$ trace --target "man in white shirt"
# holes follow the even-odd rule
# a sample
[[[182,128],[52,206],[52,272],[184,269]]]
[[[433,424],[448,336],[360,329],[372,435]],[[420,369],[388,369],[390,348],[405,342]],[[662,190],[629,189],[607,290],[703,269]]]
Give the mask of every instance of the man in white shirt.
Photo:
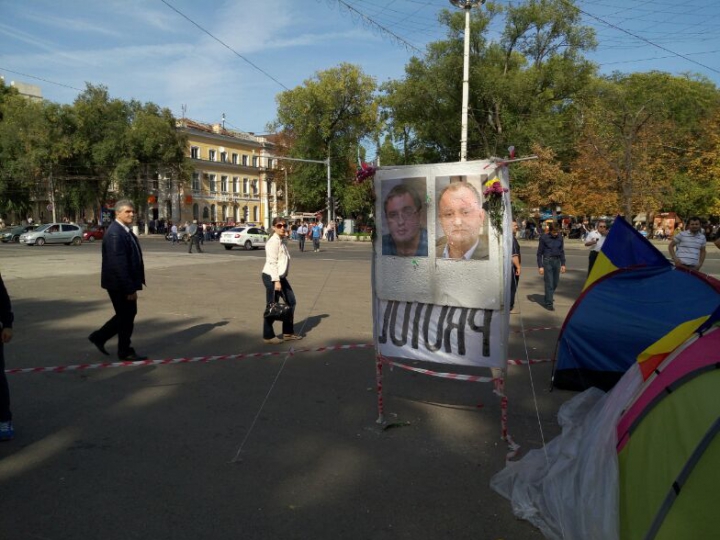
[[[299,249],[302,253],[304,250],[306,238],[309,230],[307,225],[305,221],[302,221],[297,230],[298,241],[299,245]]]
[[[694,216],[688,219],[687,230],[682,231],[674,236],[669,245],[669,252],[676,268],[682,268],[692,270],[700,270],[703,264],[706,254],[706,237],[701,231],[701,222],[699,217]]]
[[[599,220],[596,224],[596,229],[587,234],[585,246],[590,247],[588,274],[589,275],[592,269],[598,255],[601,250],[608,233],[608,228],[606,220]]]

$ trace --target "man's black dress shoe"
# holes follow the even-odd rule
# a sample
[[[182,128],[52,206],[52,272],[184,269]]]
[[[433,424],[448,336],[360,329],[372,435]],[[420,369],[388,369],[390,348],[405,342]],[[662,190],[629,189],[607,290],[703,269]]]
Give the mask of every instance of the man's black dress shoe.
[[[89,341],[94,344],[99,351],[105,355],[109,355],[108,351],[105,348],[103,343],[96,339],[95,335],[93,332],[88,338]]]
[[[149,356],[140,355],[136,353],[132,353],[123,357],[118,358],[122,361],[140,361],[147,360]]]

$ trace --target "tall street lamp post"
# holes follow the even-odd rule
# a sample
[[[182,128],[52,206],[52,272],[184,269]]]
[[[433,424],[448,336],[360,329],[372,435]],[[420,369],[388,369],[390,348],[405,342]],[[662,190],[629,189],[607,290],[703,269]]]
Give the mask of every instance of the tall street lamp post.
[[[460,161],[467,161],[467,143],[468,121],[469,89],[469,63],[470,41],[470,10],[474,7],[485,3],[485,0],[449,0],[452,5],[465,10],[464,58],[463,75],[462,115],[461,122],[461,140]]]

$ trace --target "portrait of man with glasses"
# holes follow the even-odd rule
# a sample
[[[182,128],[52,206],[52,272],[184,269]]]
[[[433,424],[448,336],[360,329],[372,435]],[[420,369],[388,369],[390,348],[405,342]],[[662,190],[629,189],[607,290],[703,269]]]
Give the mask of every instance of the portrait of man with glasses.
[[[407,179],[405,183],[398,184],[389,191],[384,201],[384,212],[388,233],[382,236],[382,255],[413,257],[428,257],[428,235],[427,230],[424,226],[426,216],[423,210],[423,199],[415,186],[410,185],[410,181],[416,179]]]
[[[444,235],[436,241],[436,256],[439,258],[465,260],[487,260],[489,256],[486,216],[482,206],[482,198],[477,188],[467,181],[467,177],[450,177],[450,183],[439,192],[438,199],[438,222]]]

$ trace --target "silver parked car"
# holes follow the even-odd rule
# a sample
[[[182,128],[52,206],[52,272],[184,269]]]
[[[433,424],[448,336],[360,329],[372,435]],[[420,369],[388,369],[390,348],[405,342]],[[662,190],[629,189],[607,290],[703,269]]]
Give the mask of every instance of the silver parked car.
[[[25,233],[20,236],[19,242],[28,245],[36,245],[41,246],[47,243],[52,243],[70,245],[81,245],[83,232],[79,226],[73,224],[61,223],[50,223],[39,227],[33,231]]]

